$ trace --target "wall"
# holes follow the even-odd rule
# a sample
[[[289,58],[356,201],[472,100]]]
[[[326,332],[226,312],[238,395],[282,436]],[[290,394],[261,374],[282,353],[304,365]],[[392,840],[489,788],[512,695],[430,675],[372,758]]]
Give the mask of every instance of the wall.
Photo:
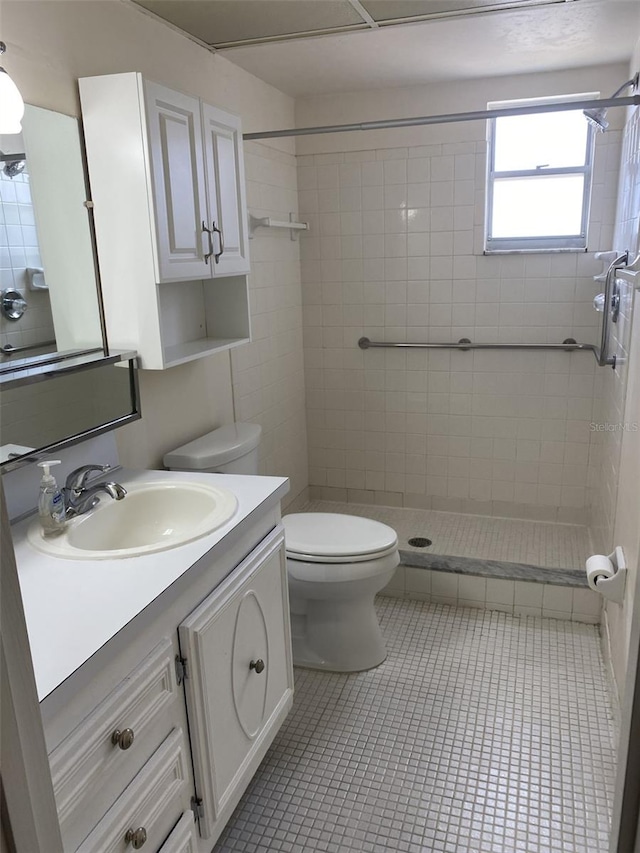
[[[378,340],[525,342],[597,341],[599,319],[591,304],[599,288],[591,278],[603,268],[590,253],[612,246],[622,115],[611,110],[612,130],[597,138],[588,253],[483,256],[483,234],[486,151],[484,122],[305,137],[298,140],[300,214],[312,221],[312,231],[302,242],[303,289],[311,484],[322,497],[573,522],[586,521],[588,462],[596,367],[590,353],[487,352],[359,350],[356,342],[362,334]],[[483,109],[489,100],[616,89],[628,71],[618,66],[563,73],[471,81],[447,85],[303,99],[296,104],[296,120],[302,126]]]
[[[306,487],[304,400],[300,375],[302,361],[301,314],[289,306],[300,301],[299,277],[295,268],[295,249],[281,241],[272,241],[264,253],[255,240],[256,267],[249,283],[255,341],[232,356],[226,353],[160,373],[141,371],[142,420],[117,432],[121,461],[132,467],[158,467],[166,451],[240,415],[262,424],[264,432],[261,467],[265,472],[292,475],[294,483],[289,499]],[[137,70],[151,79],[193,94],[242,116],[245,132],[293,124],[293,99],[120,0],[101,0],[97,2],[19,2],[3,0],[2,5],[3,40],[8,44],[5,64],[27,102],[78,116],[77,77]],[[288,163],[294,152],[292,141],[276,141],[263,147],[263,160],[277,165],[260,180],[260,207],[279,210],[295,188],[295,175],[280,167],[283,157]],[[252,369],[257,364],[269,382],[271,392],[251,397]],[[281,327],[276,317],[283,306],[287,316],[287,328]],[[286,269],[286,287],[281,288],[275,273]],[[280,436],[286,436],[285,446],[274,452]]]
[[[606,371],[602,379],[601,400],[598,412],[599,422],[611,424],[615,428],[599,434],[599,441],[594,449],[591,472],[592,500],[592,529],[598,550],[608,554],[616,544],[622,546],[628,566],[628,573],[623,606],[607,602],[604,610],[603,643],[605,656],[610,662],[618,694],[622,698],[625,686],[629,642],[632,620],[640,617],[633,609],[640,557],[640,478],[640,315],[638,311],[638,295],[631,284],[623,284],[621,318],[615,330],[615,343],[619,366],[615,371]],[[628,250],[633,260],[640,251],[640,107],[628,110],[622,150],[619,193],[614,245],[619,250]],[[631,77],[640,67],[640,39],[629,68]]]
[[[611,351],[617,358],[615,369],[599,372],[594,409],[594,422],[601,428],[592,435],[590,470],[590,522],[595,549],[600,552],[608,553],[612,549],[619,476],[621,447],[625,431],[637,423],[638,419],[625,420],[625,401],[629,369],[629,357],[632,329],[633,287],[621,280],[621,312],[619,322],[611,327]],[[640,141],[639,110],[634,110],[626,124],[622,149],[617,216],[613,246],[619,252],[628,251],[632,260],[638,250],[640,174],[638,166]]]
[[[300,280],[300,243],[291,239],[289,230],[257,228],[251,240],[251,281],[252,345],[232,350],[231,360],[237,420],[258,420],[264,426],[261,453],[261,473],[280,476],[284,472],[291,478],[291,497],[306,491],[308,480],[302,326],[302,298]],[[245,144],[245,159],[248,207],[255,217],[269,216],[280,221],[288,221],[290,213],[297,214],[298,203],[297,190],[296,159],[292,152],[279,150],[257,142]]]

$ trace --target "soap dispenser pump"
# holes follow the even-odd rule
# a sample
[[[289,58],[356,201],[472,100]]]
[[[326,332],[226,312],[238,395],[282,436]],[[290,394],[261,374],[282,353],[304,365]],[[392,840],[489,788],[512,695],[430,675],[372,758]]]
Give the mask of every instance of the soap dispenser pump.
[[[43,536],[54,536],[63,532],[66,526],[64,499],[62,494],[58,487],[55,479],[50,472],[50,468],[55,465],[60,464],[60,460],[48,460],[37,463],[43,469],[38,504],[38,512],[42,530]]]

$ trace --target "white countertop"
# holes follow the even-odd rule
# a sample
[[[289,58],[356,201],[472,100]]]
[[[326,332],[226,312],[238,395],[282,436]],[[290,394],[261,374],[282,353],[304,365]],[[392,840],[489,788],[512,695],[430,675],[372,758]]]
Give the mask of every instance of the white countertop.
[[[28,544],[26,534],[35,517],[23,520],[12,527],[14,546],[39,700],[47,696],[195,563],[212,549],[223,550],[225,537],[242,521],[263,503],[275,504],[289,491],[287,478],[181,472],[121,470],[114,472],[114,479],[124,485],[167,478],[185,481],[211,481],[232,491],[238,500],[238,511],[228,522],[210,534],[179,547],[142,556],[110,560],[71,560],[45,555]]]

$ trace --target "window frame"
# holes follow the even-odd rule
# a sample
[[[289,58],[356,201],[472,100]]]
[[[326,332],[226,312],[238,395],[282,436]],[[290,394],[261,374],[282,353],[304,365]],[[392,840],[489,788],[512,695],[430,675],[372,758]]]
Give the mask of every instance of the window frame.
[[[583,166],[563,167],[547,167],[525,170],[496,171],[495,164],[496,118],[489,118],[487,122],[487,166],[485,206],[484,254],[546,252],[566,252],[587,251],[588,227],[592,192],[595,137],[595,130],[585,118],[587,129],[585,160]],[[580,233],[571,235],[516,237],[492,237],[491,232],[494,204],[494,189],[496,179],[571,175],[582,175],[584,179]],[[487,104],[487,109],[534,106],[566,101],[594,99],[599,97],[599,93],[582,93],[566,96],[559,96],[546,98],[513,100]]]

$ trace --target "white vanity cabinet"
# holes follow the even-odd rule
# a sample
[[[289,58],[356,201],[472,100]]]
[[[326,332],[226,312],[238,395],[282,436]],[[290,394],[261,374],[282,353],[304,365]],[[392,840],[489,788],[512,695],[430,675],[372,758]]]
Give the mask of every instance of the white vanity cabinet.
[[[193,97],[143,79],[137,72],[79,79],[82,115],[109,345],[138,350],[143,368],[164,369],[250,340],[247,276],[250,272],[241,125],[240,118]]]
[[[204,556],[181,576],[176,588],[168,587],[166,600],[156,599],[152,611],[139,614],[90,661],[74,673],[63,686],[71,701],[54,700],[55,711],[43,715],[54,789],[65,853],[125,853],[142,848],[150,853],[209,853],[290,709],[293,697],[293,676],[284,537],[279,510],[274,508],[250,524],[220,560]]]
[[[190,730],[192,741],[196,790],[202,803],[200,831],[204,838],[218,837],[290,706],[293,693],[293,682],[286,579],[286,563],[282,530],[275,530],[179,627],[181,650],[186,659],[187,677],[185,682]]]

